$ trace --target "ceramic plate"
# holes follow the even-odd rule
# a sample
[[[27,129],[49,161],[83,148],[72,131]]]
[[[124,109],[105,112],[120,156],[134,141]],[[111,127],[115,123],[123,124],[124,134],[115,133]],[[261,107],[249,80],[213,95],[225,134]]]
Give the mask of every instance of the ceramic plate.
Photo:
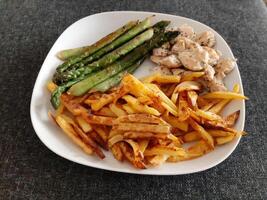
[[[205,170],[215,166],[227,158],[234,150],[239,142],[240,137],[228,144],[218,147],[210,153],[202,157],[193,160],[176,163],[166,163],[159,167],[142,170],[136,169],[126,162],[121,163],[114,159],[110,152],[105,152],[106,158],[101,160],[94,156],[88,156],[78,147],[53,123],[49,119],[47,114],[49,110],[53,110],[50,101],[50,95],[46,88],[46,83],[51,79],[57,65],[61,63],[54,55],[59,51],[65,49],[87,45],[93,43],[124,24],[130,20],[142,19],[153,14],[155,15],[153,23],[162,20],[171,20],[171,26],[179,26],[185,23],[193,27],[197,33],[209,30],[215,33],[217,43],[215,47],[223,53],[223,57],[234,58],[233,53],[223,38],[215,31],[209,27],[201,23],[191,19],[167,14],[146,12],[124,11],[118,12],[108,12],[96,14],[81,19],[70,26],[62,33],[53,46],[47,56],[42,66],[38,76],[33,90],[30,110],[32,123],[37,135],[44,144],[52,151],[60,156],[77,163],[92,167],[114,171],[139,174],[160,175],[175,175],[192,173]],[[234,111],[241,110],[240,116],[235,128],[243,131],[245,118],[245,106],[244,101],[234,101],[226,107],[224,114],[229,114]],[[243,94],[242,83],[237,65],[233,71],[229,74],[225,80],[226,85],[230,90],[236,82],[241,86],[241,91]],[[147,59],[135,73],[137,77],[147,76],[151,71],[150,68],[155,65]]]

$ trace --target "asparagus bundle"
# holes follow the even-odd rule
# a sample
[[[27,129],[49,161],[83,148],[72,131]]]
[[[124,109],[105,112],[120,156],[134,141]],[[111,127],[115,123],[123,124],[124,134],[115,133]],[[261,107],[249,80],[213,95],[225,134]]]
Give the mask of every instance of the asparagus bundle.
[[[98,60],[86,66],[70,71],[66,72],[63,74],[61,74],[61,80],[63,83],[76,78],[81,75],[86,75],[92,72],[97,70],[98,68],[102,68],[110,64],[111,64],[121,57],[125,55],[146,41],[150,39],[153,35],[153,29],[151,28],[136,37],[123,45],[122,46],[107,54]]]
[[[105,45],[94,44],[96,45],[95,50],[97,51],[87,51],[81,55],[75,56],[62,64],[57,68],[57,72],[62,72],[64,71],[73,65],[77,63],[76,67],[79,66],[83,66],[83,65],[99,58],[108,52],[123,44],[142,32],[150,26],[150,18],[147,18],[141,22],[133,27],[132,24],[125,25],[125,28],[121,28],[114,32],[114,34],[109,38],[111,39],[104,40],[104,42],[100,43]]]

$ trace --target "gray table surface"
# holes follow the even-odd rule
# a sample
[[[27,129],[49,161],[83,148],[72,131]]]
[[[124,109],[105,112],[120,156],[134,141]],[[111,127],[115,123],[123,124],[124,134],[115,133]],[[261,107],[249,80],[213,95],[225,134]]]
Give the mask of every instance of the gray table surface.
[[[162,199],[267,199],[267,177],[266,173],[267,159],[266,154],[267,107],[266,103],[267,97],[267,12],[263,2],[259,0],[228,1],[220,0],[212,1],[202,0],[190,1],[159,0],[135,1],[131,0],[115,1],[101,0],[76,1],[8,0],[0,0],[0,125],[0,199]],[[246,130],[249,134],[243,138],[237,148],[231,156],[221,164],[207,171],[190,175],[176,176],[145,176],[124,174],[95,169],[70,162],[56,155],[45,147],[36,136],[31,124],[29,112],[30,99],[36,77],[46,55],[58,36],[71,24],[82,17],[97,13],[112,10],[137,10],[161,12],[193,18],[210,26],[219,32],[228,42],[237,58],[243,81],[245,93],[251,98],[246,105]]]

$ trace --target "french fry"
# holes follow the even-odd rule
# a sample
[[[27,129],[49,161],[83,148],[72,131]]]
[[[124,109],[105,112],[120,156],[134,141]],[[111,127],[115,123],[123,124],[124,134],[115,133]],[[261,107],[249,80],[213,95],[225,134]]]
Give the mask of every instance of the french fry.
[[[186,156],[186,153],[184,149],[183,148],[173,147],[163,146],[165,147],[161,146],[155,146],[151,148],[145,150],[144,155],[145,156],[163,155],[174,156]]]
[[[178,109],[178,120],[182,122],[183,121],[187,120],[189,117],[189,106],[187,102],[182,95],[179,96]]]
[[[72,100],[72,97],[66,94],[62,94],[61,97],[61,101],[66,108],[75,116],[80,115],[83,113],[85,113],[88,111],[85,108],[78,103]]]
[[[120,142],[119,144],[122,151],[127,160],[132,163],[135,167],[141,169],[145,169],[146,167],[143,161],[143,158],[134,156],[133,150],[130,148],[128,144],[124,142]]]
[[[249,98],[245,96],[237,93],[226,91],[215,91],[217,92],[212,92],[202,95],[202,98],[209,99],[243,99],[247,100]]]
[[[76,120],[78,123],[78,124],[82,129],[85,133],[92,131],[92,126],[84,120],[81,116],[77,116],[76,119]]]
[[[206,153],[210,152],[212,150],[208,144],[203,140],[198,141],[196,144],[195,144],[188,148],[188,158],[190,159],[204,155]]]
[[[125,132],[123,135],[124,138],[135,139],[146,139],[153,138],[164,139],[168,138],[168,135],[163,133],[155,133],[157,134],[150,132],[141,132],[131,131],[129,132]]]
[[[163,101],[165,103],[164,106],[165,104],[165,109],[168,108],[172,108],[169,110],[167,110],[171,113],[176,116],[177,116],[178,112],[177,114],[177,108],[175,104],[158,88],[155,84],[151,84],[148,83],[144,85],[147,86],[152,91],[159,96],[162,102],[161,101],[161,105]],[[166,103],[169,106],[167,107],[166,108]],[[164,107],[163,104],[162,106]]]
[[[188,131],[188,123],[186,121],[180,122],[182,121],[179,121],[177,117],[175,117],[168,115],[165,114],[161,117],[163,117],[163,119],[173,127],[174,127],[186,132]]]
[[[171,96],[171,101],[175,104],[176,104],[179,96],[179,93],[174,93],[173,91],[173,94]]]
[[[123,135],[117,134],[119,135],[115,135],[108,140],[108,145],[110,148],[115,144],[119,142],[124,140],[124,139]]]
[[[172,85],[168,87],[167,91],[165,93],[166,96],[170,98],[171,97],[176,86],[176,84],[172,84]],[[174,104],[175,104],[175,103],[174,102]]]
[[[169,156],[164,154],[165,155],[161,154],[163,155],[157,155],[153,157],[148,160],[151,165],[154,166],[158,166],[162,164],[167,160]]]
[[[109,117],[99,116],[85,113],[81,113],[83,114],[81,115],[86,122],[90,124],[97,124],[111,126],[115,123],[114,122],[115,118]]]
[[[63,115],[58,115],[60,116],[55,117],[55,119],[57,123],[62,129],[65,134],[75,143],[86,153],[90,155],[93,153],[93,148],[88,145],[85,144],[77,134],[71,125],[71,124],[68,123],[64,117],[61,116]]]
[[[93,128],[96,133],[101,137],[104,142],[107,142],[108,138],[108,133],[104,131],[104,128],[100,126],[96,125],[93,125]]]
[[[143,154],[146,149],[149,143],[149,140],[146,139],[142,139],[139,143],[140,150]]]
[[[139,102],[146,105],[150,105],[154,103],[153,102],[149,97],[145,96],[142,96],[137,98]]]
[[[218,115],[217,115],[214,113],[208,111],[204,111],[200,109],[197,109],[195,112],[196,115],[204,119],[210,120],[213,121],[222,121],[223,119]]]
[[[225,130],[211,129],[207,129],[207,132],[213,137],[224,137],[234,134],[232,132],[224,131]]]
[[[201,137],[198,133],[197,131],[194,131],[187,133],[183,136],[182,135],[182,140],[187,143],[190,142],[197,141],[201,139]]]
[[[204,140],[208,143],[206,144],[209,144],[211,148],[214,148],[214,141],[211,135],[201,126],[193,120],[194,119],[189,118],[189,123],[193,129],[197,131],[203,139]]]
[[[190,105],[194,108],[198,107],[197,106],[197,102],[198,96],[196,92],[194,91],[187,91],[187,99]]]
[[[184,73],[181,78],[181,82],[187,81],[191,81],[195,79],[196,78],[198,78],[204,75],[206,73],[202,72],[191,72],[187,73]]]
[[[170,75],[166,75],[159,73],[155,73],[149,76],[144,78],[142,82],[145,83],[150,83],[154,82],[161,83],[179,83],[181,78],[180,76]]]
[[[56,84],[51,81],[50,80],[47,84],[47,88],[51,94],[55,89],[57,89],[58,86]]]
[[[60,104],[56,111],[56,116],[61,115],[64,111],[64,105],[62,104]]]
[[[109,107],[102,107],[100,110],[93,112],[93,114],[102,116],[111,117],[116,117],[115,113],[113,113]]]
[[[160,118],[152,115],[146,114],[131,114],[129,115],[121,116],[116,119],[115,122],[115,123],[126,122],[138,122],[142,123],[159,124],[165,124],[166,126],[166,122]]]
[[[114,155],[115,159],[119,160],[117,161],[122,161],[123,159],[123,154],[121,150],[120,145],[117,143],[115,144],[110,148],[113,155]]]
[[[220,145],[231,142],[235,137],[235,136],[236,135],[232,134],[224,137],[219,137],[215,138],[215,141],[217,145]]]
[[[123,116],[128,114],[121,108],[116,104],[115,103],[111,103],[110,105],[109,103],[109,107],[112,112],[117,116]]]
[[[175,90],[174,88],[174,93],[179,93],[183,91],[194,90],[200,90],[201,86],[198,82],[194,81],[185,81],[183,82],[182,82],[176,86]]]
[[[126,95],[122,97],[128,104],[136,110],[141,113],[146,113],[151,114],[157,116],[161,115],[160,114],[157,110],[153,108],[146,105],[141,104],[138,100],[139,99],[137,99],[130,95]]]
[[[134,114],[135,112],[135,111],[132,107],[127,104],[123,104],[122,107],[128,114]]]
[[[233,127],[238,119],[240,114],[240,110],[237,111],[231,114],[224,118],[224,120],[228,127]]]
[[[166,134],[170,133],[170,127],[166,125],[157,125],[153,124],[135,123],[121,123],[117,124],[114,124],[113,127],[114,130],[125,131],[135,131],[145,132],[162,133],[166,133]]]

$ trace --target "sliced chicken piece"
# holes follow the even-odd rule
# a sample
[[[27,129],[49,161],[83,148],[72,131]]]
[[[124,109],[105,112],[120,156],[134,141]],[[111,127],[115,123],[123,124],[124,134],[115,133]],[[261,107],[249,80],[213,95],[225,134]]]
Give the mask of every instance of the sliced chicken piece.
[[[212,48],[204,46],[203,49],[208,52],[209,56],[209,59],[208,64],[214,66],[212,65],[216,65],[217,64],[219,60],[221,55],[219,54],[221,53]]]
[[[205,46],[212,47],[214,46],[216,42],[214,33],[210,31],[207,31],[203,32],[197,35],[195,41],[201,45],[201,46]]]
[[[207,85],[211,92],[220,91],[227,91],[227,89],[224,84],[224,83],[220,81],[215,78],[211,81],[210,82],[209,81]]]
[[[192,40],[188,38],[184,37],[181,36],[181,37],[178,36],[175,40],[175,44],[172,46],[171,51],[173,53],[177,54],[182,51],[195,48],[198,48],[200,45]]]
[[[179,53],[178,57],[184,67],[190,70],[195,71],[199,71],[203,70],[205,65],[207,64],[209,60],[209,56],[208,52],[204,50],[200,45],[199,47],[192,49],[186,50]]]
[[[162,66],[157,66],[153,68],[153,72],[156,73],[158,72],[162,74],[168,75],[172,75],[172,73],[170,69],[166,67]]]
[[[179,68],[174,68],[176,69],[171,69],[173,75],[180,75],[185,72],[186,72],[186,70]]]
[[[154,56],[158,56],[163,57],[168,56],[169,50],[168,49],[160,48],[157,48],[153,49],[153,54]]]
[[[235,63],[236,61],[232,59],[222,59],[222,61],[221,59],[215,67],[216,72],[218,73],[222,73],[227,74],[231,72],[235,66]]]
[[[193,28],[190,26],[186,24],[181,25],[178,29],[179,33],[180,31],[180,36],[186,37],[192,39],[194,39],[196,37],[196,33],[195,33]]]
[[[151,60],[159,65],[162,65],[169,68],[177,68],[183,65],[181,63],[175,55],[170,55],[165,57],[155,56],[151,56],[150,58]]]
[[[213,67],[209,65],[205,65],[204,68],[204,73],[206,74],[203,75],[203,79],[207,81],[212,81],[214,79],[215,71]]]

